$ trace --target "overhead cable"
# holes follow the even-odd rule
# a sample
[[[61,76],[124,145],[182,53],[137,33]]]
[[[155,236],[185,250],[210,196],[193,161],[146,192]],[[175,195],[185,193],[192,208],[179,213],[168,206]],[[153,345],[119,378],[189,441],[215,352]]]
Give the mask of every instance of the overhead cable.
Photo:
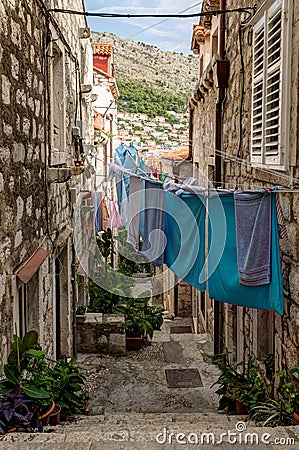
[[[92,12],[62,9],[58,8],[54,8],[49,10],[51,12],[70,14],[77,15],[82,15],[88,17],[116,18],[192,18],[197,17],[216,16],[221,14],[234,13],[245,13],[251,16],[255,13],[256,9],[255,7],[245,7],[241,8],[210,11],[189,14],[138,14],[110,13]]]

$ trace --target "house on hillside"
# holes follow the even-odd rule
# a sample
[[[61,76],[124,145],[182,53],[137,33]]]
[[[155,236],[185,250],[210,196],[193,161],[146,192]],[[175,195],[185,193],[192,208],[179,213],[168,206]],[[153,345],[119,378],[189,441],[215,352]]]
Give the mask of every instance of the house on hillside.
[[[93,88],[92,92],[96,98],[93,102],[94,114],[94,124],[95,142],[98,147],[94,163],[97,175],[97,187],[103,180],[103,176],[107,179],[107,163],[112,161],[114,156],[114,150],[117,146],[117,108],[115,102],[119,95],[118,89],[114,75],[114,50],[112,44],[96,43],[95,41],[92,45],[93,49]]]
[[[214,301],[209,296],[194,289],[192,306],[194,322],[198,330],[212,334],[215,339],[215,351],[219,352],[226,346],[232,351],[235,358],[240,361],[252,354],[259,358],[268,353],[274,353],[277,368],[299,365],[299,292],[298,288],[299,272],[298,260],[299,194],[291,189],[297,185],[299,175],[298,120],[298,34],[299,12],[297,3],[293,0],[247,0],[246,6],[257,6],[256,12],[250,17],[245,13],[238,12],[213,16],[203,16],[193,30],[192,51],[199,56],[199,75],[196,87],[190,100],[191,146],[194,167],[199,169],[218,187],[241,189],[269,188],[279,185],[287,187],[287,192],[278,193],[289,238],[280,241],[284,285],[285,309],[283,317],[271,311],[247,308]],[[234,0],[203,0],[202,12],[217,10],[233,9],[241,5]]]
[[[91,52],[87,24],[84,16],[50,13],[46,8],[51,6],[49,1],[14,2],[3,0],[1,4],[0,33],[0,195],[0,317],[1,365],[5,362],[14,332],[23,337],[25,332],[31,329],[38,331],[41,344],[49,356],[72,355],[75,351],[74,329],[76,304],[75,265],[72,249],[72,217],[73,205],[84,179],[91,178],[86,150],[93,142],[92,109],[88,94],[92,77],[88,61]],[[83,0],[76,0],[72,3],[75,10],[84,11]]]

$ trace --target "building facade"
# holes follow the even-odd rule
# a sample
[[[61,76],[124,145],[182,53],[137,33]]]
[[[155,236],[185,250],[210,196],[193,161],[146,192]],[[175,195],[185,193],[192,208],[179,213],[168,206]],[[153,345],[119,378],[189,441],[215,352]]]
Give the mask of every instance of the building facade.
[[[192,51],[199,56],[198,82],[190,101],[190,114],[192,129],[192,145],[193,163],[218,187],[243,190],[279,186],[293,189],[298,181],[298,46],[299,7],[297,2],[290,0],[249,1],[243,6],[252,7],[256,4],[257,8],[253,15],[239,12],[202,17],[194,27],[192,41]],[[240,361],[253,354],[259,358],[268,353],[274,353],[277,367],[291,367],[299,363],[299,299],[298,282],[299,272],[298,259],[299,255],[298,236],[299,198],[297,192],[284,192],[279,194],[279,198],[287,228],[288,238],[280,241],[284,284],[285,312],[283,317],[272,312],[240,307],[214,301],[198,291],[193,291],[193,313],[199,328],[215,335],[215,350],[221,351],[225,345],[232,351],[235,358]],[[240,2],[233,0],[204,0],[202,11],[207,11],[240,8]]]
[[[88,167],[87,148],[93,144],[93,127],[92,104],[87,94],[88,74],[92,68],[88,63],[88,53],[91,46],[85,17],[52,12],[48,9],[63,7],[62,1],[46,1],[34,0],[24,1],[0,0],[0,61],[0,278],[0,306],[1,366],[9,350],[13,332],[21,336],[30,329],[38,330],[40,342],[50,356],[71,355],[74,350],[73,320],[76,297],[72,274],[74,270],[74,256],[72,250],[72,204],[85,178],[91,175],[85,171]],[[73,9],[84,11],[84,1],[76,0],[72,3]]]

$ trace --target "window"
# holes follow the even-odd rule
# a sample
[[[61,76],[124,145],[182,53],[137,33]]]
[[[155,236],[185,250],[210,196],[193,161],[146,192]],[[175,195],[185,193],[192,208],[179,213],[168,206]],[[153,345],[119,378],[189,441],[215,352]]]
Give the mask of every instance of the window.
[[[291,0],[267,0],[257,13],[253,22],[253,68],[252,101],[251,150],[251,163],[256,166],[265,166],[280,170],[286,170],[288,160],[290,101],[290,75],[291,55],[290,48],[292,19]]]

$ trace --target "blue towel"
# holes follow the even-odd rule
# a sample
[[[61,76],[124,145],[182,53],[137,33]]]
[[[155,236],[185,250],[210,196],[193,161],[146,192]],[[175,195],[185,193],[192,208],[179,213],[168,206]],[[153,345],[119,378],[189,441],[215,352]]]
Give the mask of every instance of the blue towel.
[[[164,255],[165,263],[176,275],[198,289],[204,291],[206,290],[205,273],[205,197],[186,193],[177,196],[170,192],[165,192],[165,225],[164,229],[167,241]]]
[[[144,211],[141,218],[143,230],[142,231],[143,241],[142,252],[145,252],[145,255],[155,266],[162,267],[164,260],[165,239],[164,232],[164,191],[161,184],[153,181],[144,180]]]
[[[224,195],[209,197],[209,259],[208,268],[209,274],[208,285],[210,297],[216,300],[241,306],[266,310],[271,310],[283,315],[284,309],[284,299],[279,244],[278,229],[274,196],[271,207],[272,223],[271,250],[271,283],[260,286],[247,286],[240,284],[239,279],[237,259],[236,236],[236,228],[233,194],[222,194]],[[219,210],[223,207],[226,223],[226,241],[223,240],[223,221],[219,219]],[[272,192],[272,196],[277,195]]]
[[[270,283],[271,279],[271,193],[267,192],[235,192],[234,196],[236,223],[237,257],[240,283],[249,286],[257,286]]]

